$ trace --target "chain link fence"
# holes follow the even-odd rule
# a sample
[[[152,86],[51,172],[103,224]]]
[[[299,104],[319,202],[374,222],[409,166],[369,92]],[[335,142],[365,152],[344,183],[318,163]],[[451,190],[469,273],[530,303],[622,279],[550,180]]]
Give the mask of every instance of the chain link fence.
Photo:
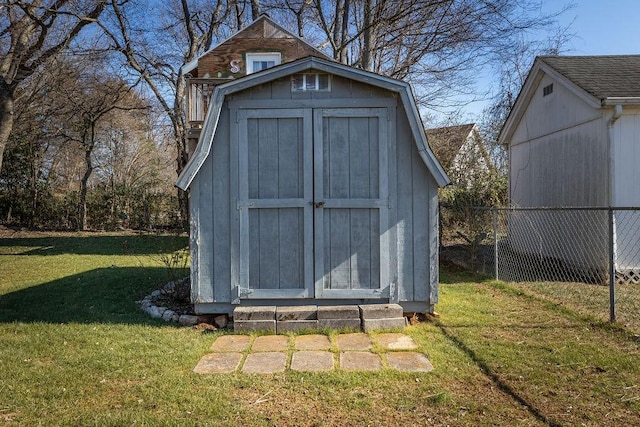
[[[514,283],[522,289],[582,313],[623,324],[640,332],[640,208],[476,208],[456,209],[441,205],[441,257],[443,261],[505,281]]]

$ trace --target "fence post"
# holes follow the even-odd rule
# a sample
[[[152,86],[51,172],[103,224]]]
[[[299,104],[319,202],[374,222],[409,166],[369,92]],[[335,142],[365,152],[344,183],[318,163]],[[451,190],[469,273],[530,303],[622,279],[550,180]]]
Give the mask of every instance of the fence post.
[[[498,211],[496,207],[491,207],[493,214],[493,228],[494,234],[493,232],[494,244],[494,265],[495,281],[499,280],[498,257]]]
[[[610,318],[610,322],[616,322],[615,290],[616,271],[615,262],[615,219],[613,207],[609,207],[608,211],[609,245],[609,288]]]

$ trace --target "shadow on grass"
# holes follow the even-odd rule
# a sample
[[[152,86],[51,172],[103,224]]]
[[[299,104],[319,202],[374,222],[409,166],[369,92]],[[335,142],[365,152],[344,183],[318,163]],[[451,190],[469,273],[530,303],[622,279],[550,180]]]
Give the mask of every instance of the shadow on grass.
[[[40,285],[23,289],[0,296],[0,323],[15,322],[78,323],[159,324],[161,322],[152,319],[142,311],[136,302],[151,291],[158,288],[168,280],[167,269],[159,267],[130,267],[124,268],[114,267],[95,269],[79,274],[69,276]],[[174,272],[186,275],[188,270]]]
[[[11,247],[28,248],[17,252],[11,252],[10,255],[37,255],[42,256],[66,254],[91,255],[152,255],[162,253],[169,253],[188,246],[188,237],[183,235],[130,234],[132,235],[92,235],[38,237],[0,238],[0,255],[7,254]]]
[[[500,376],[492,370],[490,366],[472,349],[460,338],[451,332],[448,327],[438,321],[437,326],[446,338],[455,346],[466,354],[478,367],[499,389],[525,408],[536,418],[541,422],[547,425],[555,427],[560,425],[554,420],[545,415],[534,403],[530,402],[524,397],[519,394],[517,390],[502,380]]]

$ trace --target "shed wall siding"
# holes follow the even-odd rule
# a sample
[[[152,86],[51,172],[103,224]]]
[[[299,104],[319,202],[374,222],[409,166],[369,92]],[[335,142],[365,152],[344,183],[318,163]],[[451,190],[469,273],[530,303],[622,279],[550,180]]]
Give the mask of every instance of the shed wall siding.
[[[350,99],[352,105],[345,105],[343,106],[362,107],[369,107],[369,104],[363,104],[361,98],[374,98],[391,99],[395,98],[395,94],[380,88],[334,75],[331,75],[330,91],[291,91],[291,85],[292,85],[290,76],[274,80],[267,84],[258,85],[246,90],[231,95],[227,98],[232,101],[253,100],[276,100],[280,101],[295,100],[341,99],[348,103]],[[244,104],[243,107],[257,106],[259,109],[261,104]],[[281,107],[286,108],[291,106],[281,101]],[[272,108],[279,106],[272,103],[268,106]],[[310,74],[315,70],[309,70]]]
[[[231,276],[230,267],[231,215],[230,206],[229,129],[229,112],[223,110],[218,128],[210,154],[190,187],[191,197],[192,248],[195,242],[196,253],[192,252],[192,283],[197,283],[197,298],[193,301],[200,302],[231,302],[230,289]],[[227,284],[220,287],[221,282]]]
[[[400,301],[429,301],[432,305],[438,301],[435,292],[437,281],[437,207],[437,185],[426,169],[412,140],[406,116],[402,110],[398,108],[397,123],[397,140],[396,189],[397,201],[396,224],[398,289]]]

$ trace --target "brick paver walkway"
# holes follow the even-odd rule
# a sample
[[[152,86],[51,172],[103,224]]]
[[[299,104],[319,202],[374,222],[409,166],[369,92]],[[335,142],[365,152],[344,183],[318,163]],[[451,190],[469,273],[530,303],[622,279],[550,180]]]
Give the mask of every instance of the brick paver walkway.
[[[330,371],[334,369],[353,371],[376,371],[386,367],[407,372],[429,372],[434,368],[425,355],[417,351],[417,346],[411,337],[401,333],[370,335],[363,333],[337,335],[333,341],[327,335],[302,335],[292,338],[282,335],[269,335],[256,337],[252,342],[250,335],[226,335],[218,337],[211,347],[212,353],[203,356],[193,371],[200,374],[229,373],[239,371],[251,374],[270,374],[282,372],[288,369],[305,372]]]

